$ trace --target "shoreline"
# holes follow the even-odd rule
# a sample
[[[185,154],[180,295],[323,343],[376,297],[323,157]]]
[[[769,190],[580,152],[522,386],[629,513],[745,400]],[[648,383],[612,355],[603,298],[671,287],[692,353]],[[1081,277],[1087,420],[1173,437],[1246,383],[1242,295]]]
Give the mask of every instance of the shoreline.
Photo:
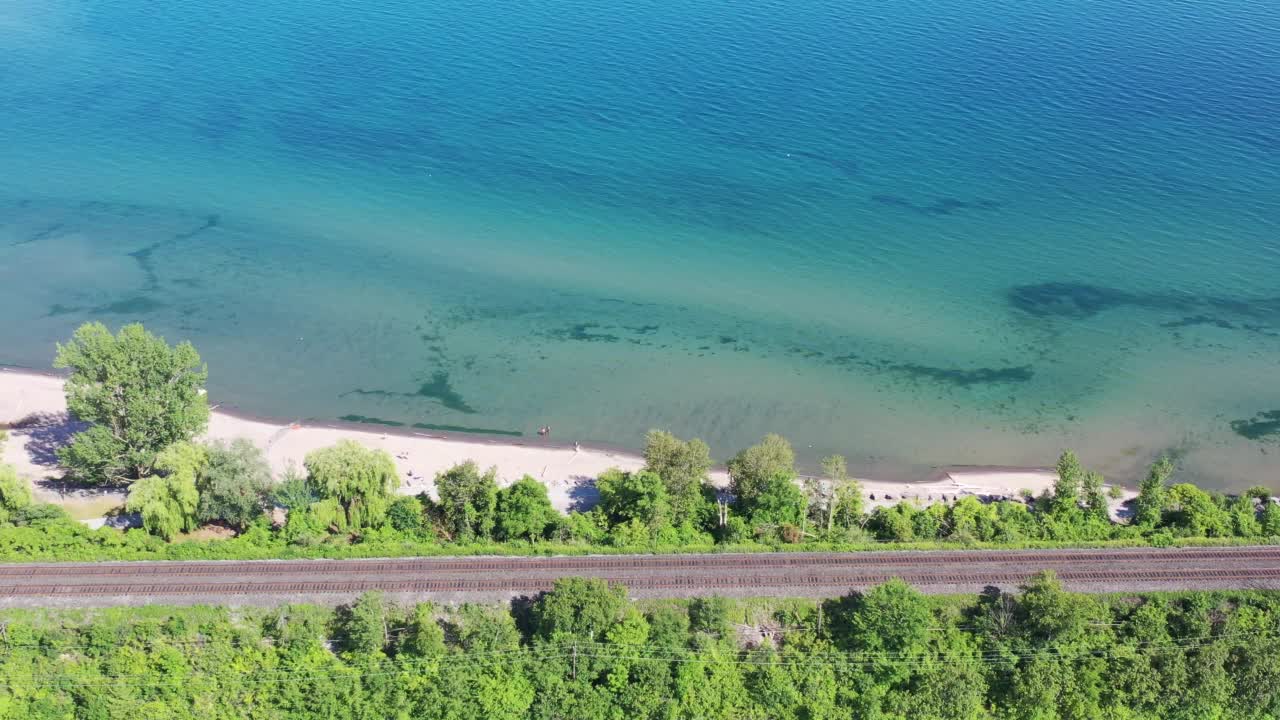
[[[497,467],[500,485],[507,485],[527,474],[545,483],[554,506],[562,511],[589,506],[595,502],[594,479],[608,468],[636,471],[644,465],[643,456],[634,449],[522,437],[495,437],[447,431],[428,430],[339,420],[265,418],[211,401],[209,428],[200,439],[229,441],[243,436],[263,449],[274,472],[281,473],[291,464],[300,468],[306,453],[346,438],[389,452],[395,462],[402,481],[401,494],[433,493],[436,474],[470,459],[483,469]],[[33,435],[44,432],[42,442],[69,428],[62,385],[65,375],[45,370],[0,366],[0,425],[10,426],[32,416],[46,416],[51,422],[10,429],[3,460],[17,466],[19,474],[36,482],[54,479],[59,474],[46,448],[42,454],[28,447]],[[959,465],[934,468],[927,477],[912,481],[891,481],[859,477],[868,509],[909,499],[924,502],[951,500],[968,494],[985,498],[1012,497],[1025,489],[1037,494],[1051,486],[1056,476],[1051,468],[978,465]],[[725,465],[716,465],[710,474],[711,483],[720,489],[729,486]],[[49,491],[36,485],[38,494]]]

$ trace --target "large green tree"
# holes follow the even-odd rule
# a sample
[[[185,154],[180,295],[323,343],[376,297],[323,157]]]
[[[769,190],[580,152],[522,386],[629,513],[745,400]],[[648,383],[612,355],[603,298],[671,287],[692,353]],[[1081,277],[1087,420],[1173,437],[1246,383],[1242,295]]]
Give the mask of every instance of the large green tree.
[[[158,452],[172,444],[193,438],[207,427],[209,412],[204,392],[207,372],[192,344],[184,342],[172,347],[137,324],[125,325],[114,337],[102,323],[88,323],[80,327],[67,344],[58,344],[54,367],[72,371],[65,384],[69,412],[92,426],[75,436],[70,444],[59,451],[60,460],[73,474],[89,482],[120,484],[152,474]]]
[[[197,488],[200,494],[199,517],[203,522],[220,521],[238,530],[242,530],[254,520],[262,515],[271,482],[270,468],[262,451],[250,441],[240,438],[228,444],[220,442],[209,445],[207,461],[197,480]]]
[[[789,442],[778,434],[768,434],[759,443],[741,451],[727,464],[731,482],[731,489],[740,508],[748,508],[766,483],[778,475],[795,476],[795,459],[794,452]]]
[[[498,492],[496,518],[498,533],[500,538],[510,540],[518,539],[535,540],[544,538],[549,530],[557,524],[560,516],[551,505],[546,486],[526,474],[517,482]]]
[[[671,508],[665,485],[657,474],[648,471],[628,472],[612,469],[600,474],[596,484],[600,494],[599,506],[608,519],[611,526],[636,521],[652,529],[669,526],[671,518]]]
[[[497,518],[498,489],[496,467],[482,473],[474,462],[468,461],[437,475],[435,482],[443,524],[454,541],[463,542],[475,539],[491,539]]]
[[[322,499],[336,502],[345,525],[351,529],[381,526],[385,522],[387,509],[394,498],[399,481],[393,460],[385,451],[367,448],[351,440],[342,440],[332,446],[313,451],[306,456],[304,464],[317,493]]]
[[[667,491],[672,513],[672,521],[675,525],[698,520],[705,502],[703,489],[712,465],[709,446],[697,438],[685,442],[669,432],[655,429],[647,432],[644,452],[645,470],[655,473],[661,478]]]
[[[625,602],[626,594],[624,587],[611,587],[603,579],[570,577],[556,580],[552,590],[541,596],[534,605],[533,616],[536,634],[547,639],[578,639],[590,641],[602,638],[604,634],[618,619]]]

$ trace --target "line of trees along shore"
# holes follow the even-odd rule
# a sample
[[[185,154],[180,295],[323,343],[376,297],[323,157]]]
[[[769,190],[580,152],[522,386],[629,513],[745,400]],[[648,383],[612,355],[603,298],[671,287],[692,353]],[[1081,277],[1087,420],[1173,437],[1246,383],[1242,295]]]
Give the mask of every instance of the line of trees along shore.
[[[1099,597],[1070,594],[1049,574],[1034,578],[1018,593],[988,592],[976,597],[927,598],[898,580],[830,601],[626,601],[626,589],[576,577],[559,580],[551,592],[504,606],[396,606],[375,592],[337,610],[299,605],[280,608],[125,608],[95,611],[0,611],[0,719],[105,718],[187,718],[528,720],[865,720],[1100,720],[1262,720],[1280,717],[1280,594],[1255,592]]]
[[[924,506],[906,501],[866,512],[862,490],[839,456],[824,459],[822,476],[799,478],[791,444],[774,434],[729,459],[730,492],[720,493],[707,482],[713,463],[708,445],[654,429],[646,437],[642,471],[608,470],[598,478],[599,503],[589,510],[564,514],[553,508],[544,485],[528,475],[503,488],[495,472],[465,462],[435,477],[436,497],[397,495],[398,477],[391,456],[347,440],[309,454],[301,467],[274,479],[260,448],[245,440],[206,444],[194,440],[207,426],[209,411],[202,387],[208,373],[190,344],[171,346],[134,324],[114,334],[95,322],[81,327],[67,344],[59,346],[55,366],[71,370],[66,386],[69,410],[90,425],[58,453],[70,476],[87,484],[128,487],[127,510],[140,514],[145,531],[87,530],[55,506],[37,503],[11,468],[0,467],[0,558],[187,557],[247,557],[432,552],[445,548],[537,548],[564,547],[666,549],[818,544],[840,548],[880,542],[1001,543],[1112,541],[1167,544],[1182,538],[1280,538],[1280,507],[1261,486],[1235,497],[1209,493],[1189,483],[1169,484],[1176,467],[1167,459],[1157,461],[1141,484],[1130,522],[1112,522],[1100,474],[1087,470],[1069,450],[1059,459],[1055,487],[1039,496],[985,503],[971,496]],[[205,523],[215,523],[239,534],[230,540],[169,545]]]

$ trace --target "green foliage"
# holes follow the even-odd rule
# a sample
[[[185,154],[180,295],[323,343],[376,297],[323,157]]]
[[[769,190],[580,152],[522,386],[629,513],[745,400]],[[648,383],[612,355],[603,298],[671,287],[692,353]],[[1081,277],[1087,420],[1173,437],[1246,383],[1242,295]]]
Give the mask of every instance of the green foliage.
[[[590,545],[598,545],[603,543],[608,534],[607,520],[598,508],[597,508],[587,512],[572,511],[566,516],[562,528],[562,533],[567,540],[579,542]]]
[[[740,507],[749,508],[764,485],[777,476],[795,477],[795,458],[793,449],[787,439],[775,434],[768,434],[759,443],[740,452],[727,464],[731,482],[731,491]]]
[[[805,601],[739,604],[723,600],[724,617],[736,610],[787,630],[755,646],[742,646],[721,619],[690,627],[680,603],[664,602],[646,612],[595,583],[566,583],[543,598],[522,634],[514,620],[521,608],[397,606],[372,593],[339,610],[296,605],[280,608],[146,607],[83,611],[0,611],[0,718],[244,718],[362,720],[389,718],[451,720],[599,718],[851,720],[966,719],[1270,720],[1280,715],[1280,603],[1273,592],[1197,593],[1099,598],[1067,594],[1050,578],[1041,576],[1019,593],[988,592],[980,598],[929,599],[895,581],[818,607]]]
[[[123,483],[152,474],[158,452],[175,443],[189,440],[207,427],[209,412],[203,389],[208,374],[194,348],[187,342],[171,347],[138,324],[126,325],[113,337],[102,323],[87,323],[79,328],[68,343],[58,345],[54,367],[72,370],[66,384],[68,410],[93,426],[76,436],[71,444],[59,451],[60,460],[71,472],[87,481],[101,483]]]
[[[867,526],[879,540],[901,542],[908,542],[916,538],[916,524],[914,519],[918,512],[914,506],[904,501],[890,507],[878,507],[872,513]],[[936,527],[930,529],[936,531]]]
[[[829,533],[837,527],[848,529],[860,525],[863,512],[862,488],[859,482],[848,475],[847,464],[844,456],[834,455],[822,459],[823,474],[826,485],[820,501],[816,506],[821,511],[825,511],[825,528]]]
[[[545,485],[527,475],[515,483],[499,491],[497,499],[497,526],[499,540],[540,540],[545,538],[550,530],[558,524],[559,516],[551,504]]]
[[[645,471],[630,473],[612,469],[601,474],[597,480],[596,486],[600,494],[599,506],[611,525],[620,525],[634,521],[651,531],[670,525],[671,510],[665,485],[660,477],[654,473]]]
[[[426,658],[440,657],[445,654],[446,649],[444,632],[435,616],[435,607],[429,603],[419,603],[414,608],[413,615],[406,629],[404,642],[400,645],[400,651],[409,657]]]
[[[924,652],[933,619],[932,613],[923,595],[900,579],[895,578],[855,598],[849,605],[851,612],[847,619],[848,637],[835,637],[839,645],[873,654],[897,657],[917,656]],[[833,619],[839,628],[839,619]]]
[[[806,515],[808,499],[794,481],[793,475],[779,474],[766,480],[759,486],[750,503],[743,510],[748,514],[749,522],[755,526],[801,525]]]
[[[1053,484],[1053,497],[1050,503],[1050,511],[1061,519],[1073,520],[1080,510],[1080,488],[1084,481],[1085,470],[1075,452],[1069,450],[1062,453],[1057,462],[1057,478]]]
[[[1168,514],[1166,525],[1189,536],[1206,537],[1230,537],[1232,524],[1229,515],[1210,494],[1188,483],[1181,483],[1170,487],[1167,494]]]
[[[1280,505],[1269,499],[1263,507],[1260,520],[1261,531],[1264,536],[1271,537],[1275,537],[1280,536]]]
[[[332,446],[313,451],[306,456],[304,463],[313,484],[322,500],[333,500],[341,511],[340,526],[353,529],[380,527],[385,521],[385,516],[399,482],[392,458],[384,451],[365,448],[354,441],[343,440]]]
[[[553,590],[542,595],[536,602],[533,609],[534,631],[537,636],[550,640],[579,639],[589,641],[604,637],[604,633],[617,621],[626,597],[625,588],[611,587],[603,580],[591,578],[562,578],[555,581]]]
[[[415,535],[424,529],[424,509],[422,501],[412,496],[401,496],[392,502],[388,509],[387,516],[390,526],[395,530]]]
[[[712,465],[709,446],[699,439],[683,441],[667,431],[651,430],[647,433],[644,450],[645,470],[659,476],[663,481],[671,507],[673,525],[698,521],[704,500],[702,491]]]
[[[345,640],[346,650],[357,655],[365,655],[380,654],[388,643],[387,613],[382,591],[370,591],[363,594],[341,617],[341,633]]]
[[[158,454],[154,462],[155,469],[165,475],[145,477],[132,484],[126,503],[127,510],[141,514],[144,527],[148,532],[168,540],[180,532],[193,530],[196,526],[199,497],[196,480],[205,467],[209,456],[207,449],[193,443],[184,441],[173,444]]]
[[[1161,457],[1149,470],[1147,475],[1140,484],[1138,496],[1134,504],[1134,523],[1144,527],[1155,527],[1160,522],[1167,503],[1167,481],[1174,471],[1174,464],[1166,457]]]
[[[291,465],[286,469],[283,477],[270,492],[270,500],[275,504],[288,509],[304,509],[321,499],[318,490],[306,474],[299,473],[295,467]]]
[[[30,488],[27,482],[18,476],[16,471],[13,467],[6,464],[0,464],[0,524],[9,521],[14,514],[30,506],[32,502],[32,496]]]
[[[714,596],[693,599],[690,603],[688,613],[688,625],[691,632],[704,633],[719,638],[727,636],[731,630],[729,615],[730,609],[730,603],[726,598]]]
[[[271,483],[270,468],[262,451],[250,441],[240,438],[228,444],[218,442],[209,446],[207,461],[198,477],[196,485],[200,495],[198,517],[203,522],[220,521],[237,530],[242,530],[262,515]]]
[[[463,542],[477,538],[486,540],[491,538],[496,522],[498,490],[495,467],[482,474],[474,462],[468,461],[438,475],[435,481],[444,526],[452,540]]]

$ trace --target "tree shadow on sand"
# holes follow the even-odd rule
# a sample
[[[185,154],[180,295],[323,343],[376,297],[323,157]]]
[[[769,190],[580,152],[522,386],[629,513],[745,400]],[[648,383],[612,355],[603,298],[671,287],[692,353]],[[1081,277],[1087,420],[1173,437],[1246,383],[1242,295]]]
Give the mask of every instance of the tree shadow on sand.
[[[571,502],[569,510],[580,512],[587,512],[598,504],[600,495],[595,483],[595,478],[588,476],[572,476],[571,485],[567,492]]]
[[[38,488],[61,493],[86,489],[92,487],[79,482],[63,479],[57,451],[68,444],[74,435],[88,428],[89,424],[72,418],[68,413],[33,413],[12,424],[8,431],[14,438],[24,438],[26,451],[33,464],[57,476],[44,478],[35,482]]]
[[[12,424],[10,432],[15,437],[25,437],[27,452],[35,464],[52,469],[59,466],[57,450],[67,445],[75,434],[88,428],[89,424],[71,418],[68,413],[33,413]]]

